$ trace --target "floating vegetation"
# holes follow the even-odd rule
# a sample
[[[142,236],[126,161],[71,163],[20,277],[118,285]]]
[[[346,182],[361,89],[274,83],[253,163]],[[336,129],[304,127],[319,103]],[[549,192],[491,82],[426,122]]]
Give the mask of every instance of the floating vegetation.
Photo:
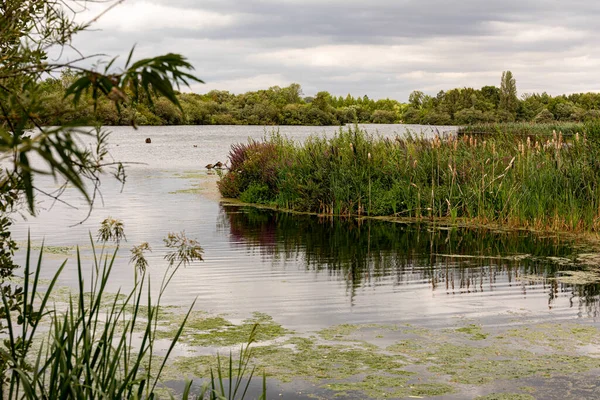
[[[600,266],[600,253],[583,253],[577,255],[577,260],[579,263],[584,264],[591,266]]]
[[[168,192],[170,193],[168,194],[198,194],[202,193],[205,189],[200,186],[202,185],[198,184],[195,184],[188,188]]]
[[[579,285],[585,285],[600,282],[600,271],[584,270],[579,271],[561,271],[558,275],[550,279],[553,279],[561,283]]]
[[[206,172],[190,171],[186,171],[171,175],[175,178],[190,181],[192,183],[187,187],[175,190],[169,192],[169,194],[195,194],[212,195],[217,194],[216,189],[214,186],[214,182],[219,176],[212,174],[207,174]]]
[[[259,324],[259,328],[256,333],[255,338],[256,342],[275,340],[292,332],[279,325],[268,315],[256,312],[252,317],[245,320],[240,325],[235,325],[221,316],[210,316],[205,313],[196,311],[191,313],[179,341],[194,346],[229,347],[247,342],[249,336],[255,324]],[[165,338],[172,337],[173,333],[185,316],[179,313],[166,313],[161,319],[161,329],[159,336]]]
[[[463,333],[469,335],[471,340],[482,340],[487,338],[488,334],[487,333],[483,333],[482,330],[481,326],[473,324],[469,325],[455,330],[458,332]]]
[[[374,324],[357,325],[349,324],[342,324],[323,329],[317,332],[323,339],[332,341],[335,340],[344,340],[346,341],[356,339],[354,338],[350,338],[351,335],[360,331],[366,331],[371,334],[375,331],[379,332],[382,331],[390,331],[397,330],[397,326]],[[380,334],[375,336],[381,336]]]
[[[72,255],[74,254],[75,246],[49,246],[45,245],[43,246],[44,252],[45,254],[60,255]],[[42,249],[42,245],[32,245],[31,248],[33,250],[38,251]]]
[[[241,340],[247,325],[260,320],[267,329],[253,350],[251,363],[265,372],[269,379],[286,383],[302,381],[341,396],[365,398],[425,398],[461,392],[463,385],[490,386],[497,391],[481,399],[531,399],[532,388],[523,386],[519,390],[526,393],[498,392],[498,384],[510,388],[527,377],[544,380],[560,376],[581,376],[600,367],[600,359],[586,355],[583,349],[592,345],[600,345],[600,333],[596,327],[580,324],[537,324],[490,331],[477,324],[468,324],[455,329],[434,330],[412,325],[396,326],[343,324],[318,331],[316,336],[304,337],[285,330],[268,316],[258,313],[238,326],[221,317],[213,317],[199,312],[191,314],[189,326],[194,328],[181,337],[184,343],[214,348],[230,345]],[[169,365],[165,376],[173,379],[191,378],[205,375],[216,363],[216,355],[211,354],[178,358]],[[388,337],[395,337],[394,343],[384,348],[369,342],[383,333]],[[172,316],[163,320],[175,322]]]
[[[479,396],[474,399],[476,400],[535,400],[535,397],[529,394],[517,393],[494,393],[484,396]]]
[[[455,387],[448,384],[436,383],[410,383],[408,379],[404,377],[392,376],[378,376],[368,375],[361,381],[330,384],[326,385],[328,389],[340,392],[339,396],[349,391],[358,392],[373,398],[389,398],[394,399],[411,397],[414,398],[421,398],[434,396],[438,396],[455,392]]]

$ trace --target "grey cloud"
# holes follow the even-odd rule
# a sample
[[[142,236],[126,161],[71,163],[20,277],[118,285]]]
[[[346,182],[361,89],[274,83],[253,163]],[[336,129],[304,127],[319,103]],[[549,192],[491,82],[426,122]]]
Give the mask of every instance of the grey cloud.
[[[216,13],[210,15],[231,16],[231,23],[201,26],[175,24],[156,29],[149,25],[133,31],[114,29],[84,33],[74,43],[81,51],[126,55],[133,44],[138,43],[136,54],[141,57],[168,52],[178,52],[187,56],[195,66],[198,74],[213,88],[219,84],[238,92],[258,88],[256,84],[300,83],[307,95],[323,89],[342,96],[347,93],[406,100],[411,90],[419,89],[434,94],[439,90],[455,87],[498,84],[501,70],[511,69],[515,73],[520,92],[545,90],[554,93],[600,89],[593,84],[600,61],[600,51],[595,42],[600,32],[595,16],[600,15],[600,2],[579,0],[567,2],[554,0],[465,0],[453,2],[439,0],[419,1],[407,0],[375,1],[207,0],[203,1],[181,0],[129,0],[128,3],[152,4],[173,7],[182,15],[194,11]],[[103,18],[122,18],[126,21],[131,16],[119,15],[118,7]],[[382,61],[363,59],[379,55]],[[390,52],[398,52],[395,57],[388,57]],[[379,53],[370,50],[381,48]]]

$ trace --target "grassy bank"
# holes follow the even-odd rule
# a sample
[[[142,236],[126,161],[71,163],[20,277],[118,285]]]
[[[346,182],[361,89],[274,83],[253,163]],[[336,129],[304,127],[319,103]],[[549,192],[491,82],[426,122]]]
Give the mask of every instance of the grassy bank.
[[[586,134],[575,134],[568,138],[555,133],[549,137],[529,138],[514,133],[480,138],[470,135],[429,140],[414,137],[390,139],[377,137],[357,128],[342,130],[333,138],[312,137],[301,145],[277,135],[259,142],[234,145],[230,153],[230,171],[219,181],[219,189],[223,197],[237,198],[245,202],[267,204],[286,209],[334,215],[391,215],[415,218],[429,218],[468,219],[479,222],[491,222],[538,229],[569,231],[597,231],[600,227],[600,161],[597,156],[600,145],[595,139],[598,126],[588,125]]]

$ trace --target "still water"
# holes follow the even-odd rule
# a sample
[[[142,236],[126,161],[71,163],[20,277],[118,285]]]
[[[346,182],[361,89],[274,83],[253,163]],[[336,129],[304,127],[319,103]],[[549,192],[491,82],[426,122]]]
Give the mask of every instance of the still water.
[[[111,128],[110,149],[114,159],[129,162],[127,183],[123,186],[107,177],[102,184],[102,195],[87,220],[88,208],[74,190],[68,188],[62,199],[71,206],[40,198],[40,216],[17,222],[15,229],[15,239],[25,241],[29,230],[36,245],[44,239],[47,246],[82,246],[84,256],[89,253],[89,233],[94,234],[101,220],[109,216],[123,220],[127,237],[116,263],[111,290],[131,287],[133,276],[132,266],[128,264],[130,246],[146,241],[152,246],[149,269],[154,279],[161,277],[165,267],[162,239],[167,233],[184,231],[188,237],[198,239],[204,249],[204,262],[195,263],[177,273],[164,298],[166,304],[189,305],[196,297],[199,309],[241,320],[256,311],[268,314],[287,328],[307,332],[341,323],[414,323],[434,327],[446,326],[459,318],[477,318],[488,325],[501,324],[517,313],[528,315],[531,320],[583,320],[594,323],[599,316],[599,284],[576,285],[554,279],[580,267],[573,264],[577,250],[572,242],[554,237],[540,237],[524,232],[495,232],[471,229],[442,229],[423,224],[409,225],[378,221],[331,220],[221,204],[213,189],[216,177],[204,169],[205,164],[225,160],[231,144],[266,135],[273,128],[229,126],[173,127]],[[61,283],[74,286],[76,280],[74,250],[68,250],[67,254],[48,255],[44,274],[49,277],[65,257],[70,258]],[[340,128],[302,127],[280,127],[280,133],[300,141],[312,134],[332,135]],[[368,131],[388,136],[405,133],[406,128],[431,136],[432,128],[395,125],[365,126]],[[56,188],[60,184],[42,178],[37,184],[48,189]],[[440,133],[452,129],[440,126]],[[148,136],[152,144],[143,143]]]

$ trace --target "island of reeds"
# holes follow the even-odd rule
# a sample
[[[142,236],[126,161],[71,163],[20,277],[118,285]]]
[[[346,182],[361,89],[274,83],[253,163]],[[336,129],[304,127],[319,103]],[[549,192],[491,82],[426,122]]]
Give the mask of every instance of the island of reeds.
[[[501,127],[496,132],[488,126],[488,134],[471,134],[468,129],[458,135],[436,136],[432,139],[411,135],[384,138],[369,133],[357,127],[343,128],[332,138],[313,136],[304,143],[296,143],[277,134],[263,140],[233,145],[230,154],[230,169],[217,184],[223,197],[289,210],[343,216],[390,216],[420,219],[445,219],[453,222],[458,220],[543,230],[574,231],[599,231],[600,224],[600,124],[579,125],[581,131],[567,134],[554,130],[532,134]]]

